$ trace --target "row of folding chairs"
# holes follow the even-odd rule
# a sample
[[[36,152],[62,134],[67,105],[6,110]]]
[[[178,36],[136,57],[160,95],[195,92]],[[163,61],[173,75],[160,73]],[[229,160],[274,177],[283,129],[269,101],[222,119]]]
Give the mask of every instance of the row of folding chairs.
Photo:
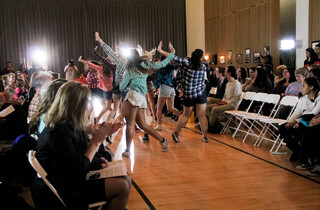
[[[298,96],[285,96],[280,99],[280,94],[273,94],[249,92],[243,92],[241,96],[240,100],[234,110],[225,111],[225,119],[227,119],[221,132],[224,133],[228,130],[234,131],[233,136],[234,137],[240,132],[245,134],[242,140],[244,143],[249,136],[253,136],[256,140],[254,146],[259,146],[263,140],[274,142],[269,152],[277,153],[281,145],[284,145],[283,141],[280,137],[278,130],[279,126],[287,122],[293,113],[296,106],[298,102]],[[290,111],[286,119],[277,118],[277,114],[282,106],[290,106]],[[247,107],[243,110],[239,110],[240,105],[245,101],[250,102]],[[267,105],[270,113],[266,115],[263,111]],[[259,105],[258,107],[254,107],[258,103]]]

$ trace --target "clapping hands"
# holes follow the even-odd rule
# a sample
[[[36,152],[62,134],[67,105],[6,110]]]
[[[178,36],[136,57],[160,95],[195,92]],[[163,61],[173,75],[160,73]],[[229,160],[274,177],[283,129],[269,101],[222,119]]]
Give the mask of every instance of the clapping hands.
[[[109,122],[103,122],[103,123],[96,125],[95,125],[91,128],[92,134],[92,140],[97,142],[102,143],[105,139],[106,136],[110,136],[121,128],[124,125],[120,122],[113,122],[115,123]]]

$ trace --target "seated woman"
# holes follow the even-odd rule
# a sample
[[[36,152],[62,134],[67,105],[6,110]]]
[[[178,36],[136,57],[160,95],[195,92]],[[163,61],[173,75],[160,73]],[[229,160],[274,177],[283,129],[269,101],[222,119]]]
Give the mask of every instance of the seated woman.
[[[90,141],[85,131],[87,124],[90,111],[90,100],[91,94],[89,88],[77,82],[69,81],[60,87],[52,104],[45,115],[44,122],[46,126],[39,136],[36,152],[36,157],[48,174],[48,180],[53,184],[68,208],[75,209],[88,209],[88,203],[108,200],[107,209],[125,209],[128,200],[131,183],[130,177],[116,177],[86,181],[85,177],[89,170],[107,167],[108,163],[104,158],[96,158],[95,154],[106,136],[110,135],[115,132],[122,126],[121,123],[102,123],[98,125],[92,126],[92,138]],[[32,195],[36,206],[44,208],[48,206],[48,201],[56,210],[62,205],[54,196],[43,181],[43,180],[36,177],[33,183],[32,190]]]
[[[289,119],[288,123],[281,125],[279,129],[280,134],[289,149],[293,152],[290,158],[290,161],[299,161],[303,163],[306,162],[305,157],[301,157],[301,147],[303,132],[304,127],[299,124],[300,119],[303,115],[310,114],[316,114],[320,113],[320,106],[319,102],[320,100],[320,96],[319,92],[320,86],[317,78],[313,77],[309,77],[304,80],[302,88],[302,96],[299,100],[294,112]]]

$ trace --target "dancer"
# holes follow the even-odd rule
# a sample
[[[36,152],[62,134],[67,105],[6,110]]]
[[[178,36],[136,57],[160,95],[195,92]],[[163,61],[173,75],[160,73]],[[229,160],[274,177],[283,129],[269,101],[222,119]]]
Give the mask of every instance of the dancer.
[[[155,129],[159,131],[162,131],[162,110],[165,103],[167,104],[167,110],[174,113],[176,116],[180,117],[180,113],[174,106],[175,88],[174,90],[173,83],[173,72],[180,66],[176,65],[170,65],[170,64],[155,73],[155,77],[154,84],[160,89],[159,91],[159,95],[157,105],[157,126]],[[167,57],[163,56],[162,55],[161,60],[162,61]]]
[[[111,111],[112,110],[111,106],[112,102],[112,88],[113,74],[111,69],[116,67],[114,65],[107,63],[102,64],[104,65],[96,65],[89,61],[83,60],[81,55],[78,60],[80,62],[87,65],[91,68],[97,71],[99,78],[99,87],[103,92],[103,97],[106,102],[106,106],[104,107],[100,113],[96,118],[96,123],[98,124],[101,118],[107,111]]]
[[[176,56],[174,60],[177,65],[178,63],[181,67],[178,71],[176,78],[177,80],[177,89],[183,91],[183,114],[179,117],[177,125],[175,130],[172,134],[172,138],[176,143],[180,143],[179,133],[186,124],[193,110],[193,107],[195,104],[197,113],[199,118],[202,135],[202,140],[204,143],[208,143],[207,132],[208,128],[208,124],[207,119],[205,113],[207,100],[205,80],[204,77],[207,71],[206,65],[202,63],[203,52],[201,49],[197,49],[192,52],[192,57],[189,59],[188,57],[182,58]],[[169,53],[162,50],[160,45],[157,50],[163,55],[168,57]]]
[[[132,49],[130,50],[131,56],[126,64],[118,59],[116,55],[112,49],[101,39],[97,31],[95,34],[96,41],[100,43],[107,55],[111,57],[117,66],[117,71],[120,66],[120,72],[116,72],[116,79],[121,80],[120,87],[119,85],[121,91],[126,89],[130,90],[129,91],[123,103],[122,108],[122,115],[125,119],[127,124],[126,133],[126,149],[122,155],[126,157],[130,157],[130,148],[134,132],[135,124],[136,122],[139,127],[152,136],[158,140],[161,144],[163,152],[167,151],[168,143],[167,138],[163,138],[159,133],[150,126],[146,124],[145,114],[145,110],[147,107],[146,95],[147,91],[146,77],[147,78],[149,69],[159,69],[165,67],[174,57],[175,50],[170,42],[169,47],[171,52],[166,59],[161,62],[153,63],[147,60],[154,54],[150,52],[149,56],[139,56],[138,50]],[[120,79],[121,72],[124,72],[123,79]]]
[[[116,66],[113,62],[113,60],[109,57],[105,58],[101,55],[99,53],[97,50],[98,46],[93,49],[93,53],[99,60],[101,62],[105,65],[110,67],[110,71],[111,70],[113,74],[112,93],[113,108],[109,115],[107,119],[107,121],[110,121],[110,119],[115,118],[116,115],[118,110],[119,110],[121,99],[121,92],[119,89],[119,85],[116,85],[115,80],[116,70]]]

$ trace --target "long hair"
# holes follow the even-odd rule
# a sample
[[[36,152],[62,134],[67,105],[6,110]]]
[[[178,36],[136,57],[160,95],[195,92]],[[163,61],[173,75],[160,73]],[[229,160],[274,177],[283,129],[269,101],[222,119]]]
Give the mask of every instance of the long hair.
[[[203,51],[201,49],[197,49],[193,51],[190,59],[191,63],[190,61],[190,68],[194,70],[197,70],[200,66],[202,63],[201,58],[202,60],[203,55]]]
[[[258,71],[257,76],[254,81],[253,85],[259,87],[265,87],[267,83],[267,82],[269,79],[267,76],[266,72],[263,68],[257,67],[259,68],[256,68],[257,73]]]
[[[56,94],[58,90],[63,84],[67,82],[67,80],[63,79],[57,79],[53,81],[49,87],[43,99],[40,104],[38,109],[34,115],[33,116],[29,124],[29,134],[35,133],[37,131],[40,121],[40,119],[41,115],[46,113],[52,104],[55,98]]]
[[[245,83],[248,76],[247,71],[248,70],[244,67],[240,67],[240,73],[241,71],[240,76],[238,79],[238,81],[242,84],[244,84]]]
[[[141,59],[140,60],[140,56],[137,50],[135,49],[130,49],[130,53],[131,57],[129,59],[128,57],[128,61],[127,65],[128,69],[138,69],[140,72],[145,73],[148,71],[148,70],[142,67],[141,64],[141,63],[145,61]]]
[[[70,120],[73,124],[76,131],[82,131],[85,129],[88,119],[88,107],[91,95],[89,88],[85,86],[78,82],[70,81],[60,87],[52,104],[47,112],[46,117],[45,115],[44,121],[47,127],[53,127],[57,124],[64,123]]]

